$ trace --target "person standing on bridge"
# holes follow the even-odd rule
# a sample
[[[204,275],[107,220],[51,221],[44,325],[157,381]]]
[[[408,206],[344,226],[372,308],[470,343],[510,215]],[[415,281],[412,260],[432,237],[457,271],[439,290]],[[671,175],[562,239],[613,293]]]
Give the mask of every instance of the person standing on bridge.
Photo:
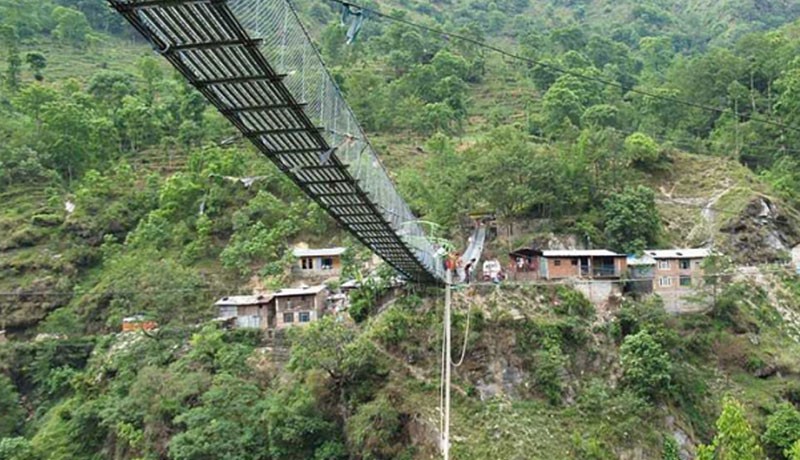
[[[464,276],[465,284],[470,284],[471,272],[473,270],[476,260],[477,259],[473,258],[465,265],[464,270]]]
[[[446,259],[446,270],[454,272],[456,271],[459,259],[460,256],[458,252],[454,251],[449,253]]]

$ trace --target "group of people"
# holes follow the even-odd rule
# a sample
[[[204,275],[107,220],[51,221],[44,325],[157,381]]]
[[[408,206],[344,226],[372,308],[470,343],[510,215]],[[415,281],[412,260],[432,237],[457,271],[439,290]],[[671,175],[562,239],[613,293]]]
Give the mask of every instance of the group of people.
[[[458,276],[459,269],[463,268],[464,277],[463,282],[469,284],[473,274],[477,260],[474,257],[465,263],[459,252],[453,251],[448,253],[441,247],[436,253],[437,259],[441,259],[444,267],[445,273],[450,272]]]

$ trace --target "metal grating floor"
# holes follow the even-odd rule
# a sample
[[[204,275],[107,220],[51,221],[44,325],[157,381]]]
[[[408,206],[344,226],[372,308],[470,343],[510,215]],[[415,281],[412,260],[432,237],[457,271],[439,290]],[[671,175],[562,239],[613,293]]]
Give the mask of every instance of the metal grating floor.
[[[286,175],[348,231],[411,281],[423,283],[442,283],[438,268],[428,260],[424,263],[419,255],[395,228],[390,220],[338,156],[323,134],[324,128],[314,124],[284,82],[285,76],[276,73],[259,48],[260,41],[250,37],[224,0],[109,0],[112,6],[118,11],[194,86],[248,139]]]

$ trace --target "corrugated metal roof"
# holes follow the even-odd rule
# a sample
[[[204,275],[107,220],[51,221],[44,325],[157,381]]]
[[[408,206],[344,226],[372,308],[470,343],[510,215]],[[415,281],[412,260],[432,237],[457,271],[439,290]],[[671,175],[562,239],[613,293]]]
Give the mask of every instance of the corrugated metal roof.
[[[618,254],[608,250],[602,249],[595,249],[591,250],[546,250],[541,253],[545,258],[551,257],[622,257],[622,254]]]
[[[645,253],[656,259],[677,259],[700,258],[704,258],[709,256],[712,252],[707,248],[689,248],[687,249],[650,250],[646,250]]]
[[[256,305],[268,303],[272,300],[274,296],[270,294],[262,294],[258,295],[246,295],[230,296],[224,297],[216,302],[214,306],[239,306]]]
[[[646,253],[641,256],[627,256],[627,266],[641,266],[656,265],[656,259]]]
[[[317,285],[319,286],[314,286],[298,288],[290,288],[282,289],[273,293],[274,297],[286,297],[308,295],[315,295],[321,292],[326,289],[326,285]]]
[[[311,249],[294,248],[293,253],[295,257],[321,257],[340,256],[348,249],[343,247],[335,247],[333,248]]]

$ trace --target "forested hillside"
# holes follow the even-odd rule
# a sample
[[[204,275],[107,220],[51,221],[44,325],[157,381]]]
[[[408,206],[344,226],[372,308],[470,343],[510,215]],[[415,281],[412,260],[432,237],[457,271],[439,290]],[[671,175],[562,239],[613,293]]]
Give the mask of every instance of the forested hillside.
[[[287,367],[255,333],[222,331],[209,323],[216,297],[289,283],[290,247],[299,242],[353,246],[357,260],[366,253],[252,148],[102,0],[0,0],[0,324],[10,341],[0,345],[0,460],[88,458],[253,459],[423,459],[435,455],[438,344],[441,339],[439,292],[412,288],[382,315],[355,326],[325,321],[288,339],[293,346]],[[469,212],[493,212],[509,237],[488,244],[494,253],[542,237],[572,238],[580,244],[632,253],[651,246],[712,246],[744,265],[784,262],[800,240],[800,4],[791,1],[419,0],[366,1],[365,24],[348,46],[337,2],[296,0],[296,6],[342,90],[408,202],[421,217],[441,225],[447,238],[463,240],[459,225]],[[678,459],[800,458],[800,371],[796,361],[800,308],[797,280],[768,268],[760,278],[746,276],[717,284],[706,314],[683,318],[668,318],[659,303],[627,301],[610,312],[598,311],[569,289],[509,288],[479,295],[456,316],[459,329],[472,308],[468,364],[457,372],[454,458]],[[153,336],[115,334],[123,317],[145,312],[163,327]],[[346,274],[357,275],[357,262],[346,260]]]

